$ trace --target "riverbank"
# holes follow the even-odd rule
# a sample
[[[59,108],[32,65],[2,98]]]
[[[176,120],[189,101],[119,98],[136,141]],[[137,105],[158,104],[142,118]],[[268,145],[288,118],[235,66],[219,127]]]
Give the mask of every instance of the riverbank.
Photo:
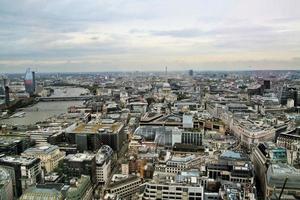
[[[19,99],[12,102],[11,102],[9,106],[7,107],[2,108],[2,109],[6,109],[8,111],[8,115],[10,115],[14,113],[19,109],[24,108],[30,106],[32,106],[38,103],[38,101],[34,98],[36,97],[28,97],[30,98],[23,99]]]

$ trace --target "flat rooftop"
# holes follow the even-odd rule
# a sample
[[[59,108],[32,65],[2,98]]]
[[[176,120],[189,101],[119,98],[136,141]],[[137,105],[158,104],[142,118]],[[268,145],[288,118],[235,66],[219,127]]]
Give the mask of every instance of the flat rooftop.
[[[15,137],[0,137],[0,146],[9,146],[13,144],[17,143],[21,141],[21,138]]]
[[[12,163],[26,165],[28,165],[32,163],[38,159],[36,158],[32,158],[20,156],[3,156],[5,157],[1,157],[0,160],[1,162]]]
[[[29,148],[23,152],[26,154],[26,153],[31,154],[31,153],[42,154],[40,153],[48,154],[58,149],[59,149],[59,147],[55,145],[45,144],[46,145],[35,147]]]
[[[70,154],[65,157],[65,159],[70,161],[73,162],[77,162],[88,161],[92,160],[95,156],[95,154],[79,153],[75,154]]]
[[[10,176],[8,172],[9,171],[7,171],[4,169],[0,167],[0,189],[2,185],[6,185],[10,180]]]
[[[77,126],[72,132],[75,133],[89,133],[91,134],[105,132],[114,133],[118,133],[122,128],[124,126],[123,123],[119,122],[116,122],[112,124],[103,124],[98,123],[94,124],[86,124],[82,123]]]

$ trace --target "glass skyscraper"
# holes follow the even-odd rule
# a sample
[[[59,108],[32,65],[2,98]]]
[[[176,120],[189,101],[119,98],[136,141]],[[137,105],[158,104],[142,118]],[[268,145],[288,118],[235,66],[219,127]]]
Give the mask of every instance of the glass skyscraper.
[[[35,90],[35,73],[30,70],[30,69],[29,67],[26,71],[24,80],[25,90],[25,91],[31,95],[34,94]]]

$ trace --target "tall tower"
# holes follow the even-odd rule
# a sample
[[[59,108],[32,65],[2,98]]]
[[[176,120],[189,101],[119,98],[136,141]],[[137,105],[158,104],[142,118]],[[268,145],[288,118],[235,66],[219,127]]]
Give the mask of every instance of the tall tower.
[[[4,76],[0,76],[0,79],[2,79],[2,83],[0,85],[0,93],[1,95],[5,95],[5,87],[7,84],[7,78]]]
[[[168,70],[166,65],[165,70],[165,75],[167,78],[168,72]]]
[[[36,72],[32,71],[32,80],[33,88],[33,92],[37,91],[36,90],[36,84],[35,73]]]
[[[24,80],[25,90],[28,94],[29,92],[30,97],[31,96],[34,94],[34,90],[35,88],[34,87],[33,74],[30,69],[29,67],[26,71]]]
[[[7,86],[5,86],[5,102],[6,106],[9,106],[10,102],[9,89],[9,87]]]

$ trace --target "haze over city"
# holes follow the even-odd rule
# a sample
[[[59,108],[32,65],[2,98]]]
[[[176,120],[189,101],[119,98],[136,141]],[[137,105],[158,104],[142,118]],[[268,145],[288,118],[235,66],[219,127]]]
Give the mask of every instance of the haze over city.
[[[0,200],[300,200],[300,0],[114,0],[0,0]]]
[[[90,0],[24,0],[20,1],[2,0],[0,4],[0,73],[24,72],[24,67],[31,67],[40,72],[82,72],[105,71],[163,71],[165,66],[170,70],[242,70],[281,69],[292,70],[299,69],[300,63],[300,1],[294,0],[287,0],[275,1],[269,0],[235,1],[169,0],[164,1],[158,0],[104,0],[100,1]]]

